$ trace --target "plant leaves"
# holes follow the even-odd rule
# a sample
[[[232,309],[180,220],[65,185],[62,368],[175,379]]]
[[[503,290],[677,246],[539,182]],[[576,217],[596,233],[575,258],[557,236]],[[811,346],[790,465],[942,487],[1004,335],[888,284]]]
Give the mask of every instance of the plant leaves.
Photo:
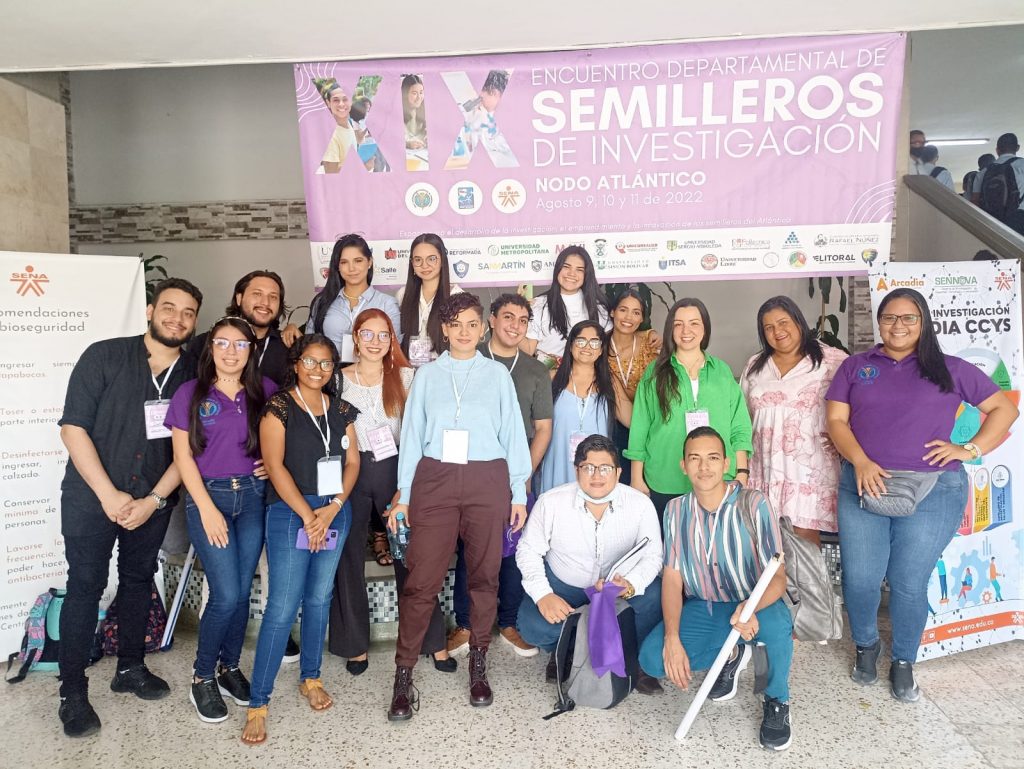
[[[815,293],[814,280],[813,278],[808,278],[808,293],[810,298],[813,298]]]
[[[830,301],[830,297],[832,285],[832,277],[818,277],[818,285],[821,291],[823,303],[827,305]]]

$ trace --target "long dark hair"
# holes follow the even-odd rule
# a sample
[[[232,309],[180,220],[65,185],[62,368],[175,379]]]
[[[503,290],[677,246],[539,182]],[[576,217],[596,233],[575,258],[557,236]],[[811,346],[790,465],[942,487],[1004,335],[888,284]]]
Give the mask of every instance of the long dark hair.
[[[226,317],[217,321],[208,333],[197,363],[197,382],[189,407],[189,427],[188,431],[190,450],[195,458],[205,451],[207,444],[205,430],[200,412],[201,404],[208,399],[217,378],[216,368],[212,353],[213,341],[219,329],[229,326],[241,332],[250,345],[248,359],[239,379],[246,396],[247,424],[246,456],[255,457],[258,449],[258,425],[265,398],[255,350],[257,339],[255,332],[248,322],[239,317]]]
[[[568,257],[575,256],[582,258],[585,270],[583,286],[581,288],[588,319],[597,322],[600,316],[599,310],[606,307],[606,301],[600,290],[592,260],[586,249],[580,246],[569,246],[561,251],[556,258],[553,269],[553,279],[550,288],[542,295],[546,297],[547,307],[552,326],[563,338],[569,335],[568,318],[564,302],[561,295],[561,288],[558,282],[558,276]]]
[[[337,392],[336,382],[340,374],[338,370],[340,362],[340,356],[336,347],[332,340],[320,333],[310,333],[299,338],[290,348],[288,359],[289,366],[282,390],[290,390],[297,385],[297,376],[295,372],[296,365],[304,355],[306,350],[313,345],[323,345],[330,351],[332,359],[335,365],[333,375],[329,377],[322,388],[322,391],[333,398]]]
[[[403,120],[406,125],[414,118],[418,118],[421,122],[426,133],[425,104],[425,98],[419,108],[414,109],[409,106],[408,101],[408,94],[414,85],[423,85],[422,78],[416,74],[408,74],[403,76],[401,84],[401,88],[403,111]]]
[[[780,295],[766,300],[760,307],[757,314],[757,332],[761,350],[749,370],[747,377],[751,377],[761,371],[773,353],[773,349],[769,344],[763,328],[763,318],[768,312],[778,309],[788,314],[800,332],[800,352],[801,358],[810,356],[812,363],[812,368],[817,368],[823,360],[822,346],[815,333],[810,329],[802,312],[793,300],[786,296]]]
[[[426,244],[435,248],[440,256],[440,265],[439,284],[427,319],[426,332],[431,340],[432,347],[438,354],[449,348],[441,333],[440,307],[450,297],[450,281],[448,255],[447,249],[441,237],[433,233],[423,233],[413,239],[410,249],[410,261],[403,299],[400,310],[400,323],[405,332],[401,346],[404,353],[408,356],[410,342],[419,326],[419,306],[423,280],[416,274],[412,264],[412,253],[419,244]]]
[[[357,247],[370,262],[370,266],[367,275],[367,285],[372,283],[373,271],[372,252],[366,240],[357,234],[347,234],[337,240],[333,248],[328,269],[325,287],[312,301],[311,316],[314,321],[313,327],[315,332],[322,333],[324,321],[329,308],[343,290],[343,283],[339,270],[341,254],[346,247]]]
[[[703,302],[696,298],[683,298],[674,303],[668,313],[664,328],[662,348],[657,357],[654,366],[654,373],[656,392],[663,421],[667,422],[670,416],[672,404],[680,399],[679,378],[672,365],[671,360],[675,353],[674,330],[675,313],[681,308],[692,307],[698,309],[704,328],[704,334],[700,344],[701,351],[705,352],[710,342],[711,326],[709,313]]]
[[[595,383],[599,400],[603,399],[607,406],[609,423],[608,428],[610,436],[616,417],[616,400],[611,371],[608,362],[608,336],[597,321],[586,320],[578,323],[571,328],[568,334],[563,356],[552,381],[552,391],[553,401],[557,400],[560,394],[568,387],[573,363],[572,350],[575,341],[586,328],[595,329],[602,344],[601,353],[595,361]]]
[[[948,393],[953,391],[954,385],[936,336],[929,307],[924,296],[914,289],[906,288],[897,288],[886,295],[880,303],[876,315],[877,322],[884,313],[886,306],[895,299],[904,298],[911,300],[919,308],[921,329],[916,349],[918,368],[920,376],[938,386],[941,392]]]
[[[285,289],[282,278],[275,272],[267,270],[254,270],[239,279],[234,288],[230,304],[225,310],[225,316],[242,316],[242,310],[237,298],[245,293],[252,280],[259,278],[266,278],[272,280],[277,284],[279,292],[279,307],[278,312],[269,325],[270,328],[278,328],[280,320],[287,310],[285,299]]]

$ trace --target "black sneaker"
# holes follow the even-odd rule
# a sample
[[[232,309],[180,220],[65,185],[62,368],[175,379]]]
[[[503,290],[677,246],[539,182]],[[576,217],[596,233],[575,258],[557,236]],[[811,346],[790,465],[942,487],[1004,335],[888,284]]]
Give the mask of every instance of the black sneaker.
[[[767,749],[780,751],[788,748],[791,742],[790,709],[789,703],[765,696],[763,707],[763,717],[759,732],[760,745]]]
[[[893,660],[890,670],[891,693],[894,698],[902,702],[913,703],[919,700],[921,693],[913,674],[913,667],[911,662]]]
[[[735,655],[726,663],[709,693],[709,698],[715,701],[726,701],[732,699],[736,694],[738,689],[739,675],[746,667],[752,655],[752,650],[749,644],[741,644],[736,647]]]
[[[555,652],[551,652],[545,670],[545,683],[557,683],[557,665]]]
[[[289,633],[289,635],[283,660],[284,663],[291,663],[298,662],[300,658],[300,649],[299,645]]]
[[[157,700],[166,697],[170,692],[170,688],[164,680],[151,673],[144,663],[139,663],[123,670],[118,669],[110,685],[111,690],[115,692],[129,692],[144,700]]]
[[[877,680],[877,661],[881,648],[880,639],[871,646],[867,647],[856,646],[856,662],[851,675],[853,681],[865,686],[874,684]]]
[[[237,666],[228,669],[222,668],[216,679],[220,693],[225,696],[230,697],[237,705],[248,706],[250,698],[250,683]]]
[[[219,690],[216,678],[210,678],[197,683],[193,681],[190,688],[189,700],[195,707],[199,719],[206,723],[218,723],[228,719],[228,710]]]
[[[63,730],[66,736],[75,738],[88,736],[98,732],[101,726],[100,719],[88,700],[87,691],[61,696],[58,714],[63,724]]]

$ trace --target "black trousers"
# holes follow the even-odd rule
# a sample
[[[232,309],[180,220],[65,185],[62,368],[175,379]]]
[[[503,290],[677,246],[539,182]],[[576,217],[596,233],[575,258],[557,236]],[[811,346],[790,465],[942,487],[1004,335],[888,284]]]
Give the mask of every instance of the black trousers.
[[[59,660],[62,696],[85,690],[87,683],[85,672],[96,632],[99,602],[108,582],[109,566],[114,543],[118,543],[118,588],[116,597],[118,609],[118,668],[123,669],[144,660],[146,625],[151,597],[151,585],[157,566],[158,553],[168,527],[170,515],[166,511],[156,514],[134,531],[125,530],[104,517],[93,534],[65,536],[65,552],[68,565],[67,594],[61,610]]]
[[[329,621],[328,646],[330,653],[347,658],[359,656],[367,652],[370,640],[369,606],[365,584],[366,534],[374,518],[379,519],[392,499],[397,488],[398,456],[379,461],[374,460],[372,452],[361,452],[359,476],[350,498],[352,509],[352,526],[343,548],[336,576]],[[446,642],[445,624],[439,603],[435,603],[428,630],[421,647],[421,654],[431,654],[445,648]],[[400,561],[394,563],[398,596],[402,592],[408,571]]]

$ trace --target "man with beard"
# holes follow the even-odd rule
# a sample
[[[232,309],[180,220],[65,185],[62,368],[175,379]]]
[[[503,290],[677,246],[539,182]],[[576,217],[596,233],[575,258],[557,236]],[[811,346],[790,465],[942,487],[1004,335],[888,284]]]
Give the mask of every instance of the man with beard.
[[[253,353],[257,358],[260,374],[271,379],[280,386],[284,382],[288,369],[288,347],[282,342],[279,330],[279,322],[285,311],[285,291],[282,279],[275,271],[255,270],[240,278],[234,288],[231,302],[224,312],[226,316],[241,317],[253,327],[258,341]],[[202,332],[188,346],[188,356],[197,362],[208,332]]]
[[[68,573],[67,592],[60,616],[60,716],[66,736],[81,737],[98,731],[100,720],[89,702],[85,672],[93,642],[100,597],[107,584],[109,563],[115,541],[119,545],[117,602],[119,613],[117,669],[110,687],[114,692],[129,692],[144,700],[163,699],[170,691],[167,683],[149,671],[144,662],[145,628],[158,552],[166,531],[180,475],[174,464],[169,430],[162,426],[170,399],[180,385],[196,376],[193,362],[180,354],[182,346],[192,335],[202,300],[202,293],[188,281],[172,277],[158,284],[146,312],[149,327],[144,335],[103,340],[88,346],[71,372],[60,428],[70,458],[62,484],[61,513]]]

